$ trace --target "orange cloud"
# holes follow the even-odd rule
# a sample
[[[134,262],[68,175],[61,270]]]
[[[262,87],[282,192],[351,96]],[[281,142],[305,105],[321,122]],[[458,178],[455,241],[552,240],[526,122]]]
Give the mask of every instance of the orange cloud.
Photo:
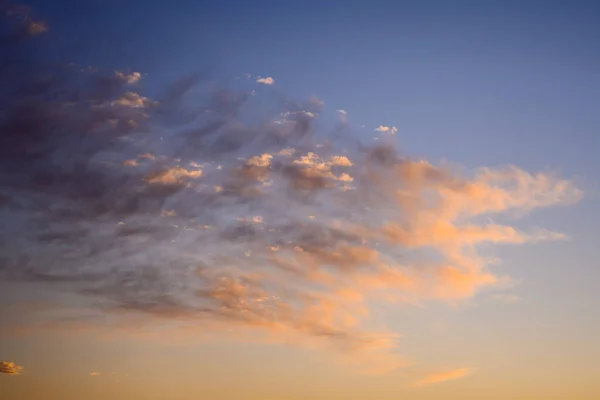
[[[180,167],[172,167],[150,176],[147,181],[152,184],[175,185],[179,185],[184,183],[188,179],[194,179],[198,178],[202,176],[202,170],[190,170]]]
[[[467,376],[472,373],[472,368],[460,368],[455,370],[446,371],[429,375],[420,380],[415,384],[418,386],[424,386],[432,384],[444,382],[445,381],[459,379]]]
[[[14,362],[0,361],[0,374],[9,375],[19,375],[23,372],[24,368],[23,367],[16,364]]]
[[[118,99],[114,101],[110,104],[124,107],[137,108],[144,108],[156,105],[157,103],[151,100],[144,96],[142,96],[135,92],[126,92]]]

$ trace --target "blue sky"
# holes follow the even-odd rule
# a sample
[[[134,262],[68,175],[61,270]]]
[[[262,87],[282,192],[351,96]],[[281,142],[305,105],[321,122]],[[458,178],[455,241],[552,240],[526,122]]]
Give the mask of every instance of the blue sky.
[[[400,126],[404,148],[419,155],[460,160],[470,166],[513,162],[530,168],[543,168],[550,164],[573,174],[598,166],[592,153],[599,145],[595,130],[600,122],[594,107],[599,101],[597,70],[600,62],[596,43],[600,30],[597,24],[598,6],[596,2],[556,2],[538,1],[516,2],[433,1],[415,2],[226,2],[96,1],[81,3],[55,1],[40,3],[62,44],[85,46],[86,40],[94,40],[94,51],[82,50],[82,58],[94,65],[108,65],[146,71],[156,82],[195,69],[211,67],[225,79],[244,72],[273,76],[285,92],[300,96],[316,95],[325,100],[329,111],[340,108],[350,111],[353,124],[371,126],[383,124]]]

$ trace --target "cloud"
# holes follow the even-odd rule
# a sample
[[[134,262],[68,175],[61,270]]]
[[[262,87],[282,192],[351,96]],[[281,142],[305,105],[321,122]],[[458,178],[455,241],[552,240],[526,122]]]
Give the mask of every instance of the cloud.
[[[100,373],[98,372],[92,372],[88,374],[90,375],[88,376],[95,377],[100,375]]]
[[[258,77],[256,80],[257,83],[268,85],[271,85],[275,83],[275,81],[272,77],[268,77],[262,78],[264,77]]]
[[[418,386],[424,386],[444,382],[450,380],[460,379],[469,375],[473,372],[471,368],[460,368],[455,370],[446,371],[429,375],[420,380],[415,384]]]
[[[21,366],[15,364],[14,362],[0,361],[0,375],[4,374],[5,375],[19,375],[23,372],[24,368]]]
[[[193,170],[189,170],[182,167],[176,166],[164,170],[153,174],[147,178],[147,182],[151,184],[176,185],[180,185],[185,183],[189,179],[196,179],[202,176],[202,169]]]
[[[137,72],[134,72],[130,74],[126,74],[122,72],[118,71],[115,71],[115,76],[123,80],[128,84],[134,84],[140,81],[141,77],[142,77],[141,73]]]
[[[32,35],[37,35],[47,31],[47,27],[41,22],[37,22],[30,20],[28,20],[27,29],[29,34]]]
[[[315,96],[313,96],[310,98],[310,102],[317,110],[321,111],[325,103],[324,101]]]
[[[144,154],[139,154],[139,156],[138,157],[142,159],[153,160],[156,158],[153,154],[149,153],[142,153]]]
[[[115,105],[124,107],[139,108],[145,108],[156,104],[155,102],[151,101],[146,97],[142,96],[137,93],[133,92],[125,92],[120,98],[111,102],[111,105]]]
[[[342,109],[338,109],[337,111],[336,109],[337,114],[339,115],[340,121],[342,125],[346,125],[348,122],[347,112],[346,111]]]
[[[11,57],[0,72],[0,106],[5,112],[0,129],[8,134],[0,136],[0,214],[11,221],[0,229],[0,281],[43,284],[47,289],[80,297],[80,311],[66,317],[60,306],[32,319],[40,330],[68,326],[74,331],[98,332],[117,328],[140,335],[150,335],[147,326],[170,325],[177,331],[218,340],[228,333],[233,339],[277,342],[325,351],[340,362],[366,372],[387,372],[409,363],[401,354],[400,332],[371,328],[386,325],[374,311],[383,303],[459,302],[491,289],[498,291],[510,283],[510,277],[498,275],[484,250],[492,246],[533,244],[565,237],[562,233],[490,222],[488,217],[517,212],[521,216],[539,209],[576,203],[583,195],[574,183],[549,172],[532,173],[513,166],[467,170],[403,156],[394,146],[363,143],[351,136],[319,130],[320,104],[313,99],[298,102],[278,94],[267,107],[261,98],[226,87],[213,89],[197,84],[207,77],[194,73],[156,90],[153,100],[145,95],[144,80],[110,71],[54,70],[42,57],[48,52],[32,52],[33,62]],[[203,96],[185,96],[195,85]]]
[[[376,128],[375,127],[375,131],[385,133],[390,133],[391,135],[395,135],[398,131],[397,127],[390,127],[382,125]]]

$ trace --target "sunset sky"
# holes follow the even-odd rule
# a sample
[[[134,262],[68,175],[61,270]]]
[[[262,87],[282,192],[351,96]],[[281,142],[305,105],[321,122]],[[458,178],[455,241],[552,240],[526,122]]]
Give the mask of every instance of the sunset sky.
[[[23,6],[0,2],[0,400],[168,400],[225,399],[230,400],[555,399],[600,399],[600,264],[597,255],[600,232],[600,3],[595,1],[287,1],[32,0]]]

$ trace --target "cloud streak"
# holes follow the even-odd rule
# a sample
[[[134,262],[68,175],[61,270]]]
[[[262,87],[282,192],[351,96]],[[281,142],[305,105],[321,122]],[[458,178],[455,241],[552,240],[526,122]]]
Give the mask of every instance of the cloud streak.
[[[420,380],[415,384],[418,386],[426,386],[452,380],[460,379],[469,375],[473,372],[471,368],[460,368],[457,369],[441,372],[429,375]]]
[[[563,238],[559,232],[521,231],[510,225],[486,223],[482,217],[576,203],[582,192],[570,181],[548,173],[533,174],[513,166],[466,171],[404,156],[392,146],[363,143],[350,136],[319,132],[316,125],[323,101],[299,102],[278,98],[272,109],[255,96],[227,88],[208,91],[200,103],[185,96],[206,76],[195,73],[170,84],[152,100],[145,92],[140,74],[84,72],[68,67],[55,68],[14,57],[0,72],[0,108],[6,111],[0,120],[0,212],[6,224],[0,230],[0,281],[43,284],[57,291],[68,291],[84,299],[78,318],[66,318],[46,310],[39,326],[108,324],[134,330],[161,322],[220,336],[233,330],[237,339],[255,335],[265,340],[327,350],[345,363],[367,372],[387,372],[408,363],[398,352],[399,333],[369,328],[378,322],[371,311],[386,302],[456,302],[507,284],[509,277],[495,275],[481,245],[519,245]],[[395,128],[379,127],[392,134]]]

